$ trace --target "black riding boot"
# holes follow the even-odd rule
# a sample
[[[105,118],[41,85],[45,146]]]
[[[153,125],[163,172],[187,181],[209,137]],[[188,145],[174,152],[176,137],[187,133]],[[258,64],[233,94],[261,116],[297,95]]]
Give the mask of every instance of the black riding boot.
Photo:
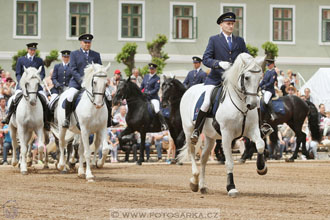
[[[168,127],[164,117],[161,112],[159,112],[156,114],[161,124],[161,130],[163,131],[168,130]]]
[[[261,112],[260,108],[257,108],[259,121],[259,128],[261,132],[262,136],[262,138],[264,138],[268,136],[274,131],[272,127],[267,123],[263,122],[261,118]]]
[[[267,105],[266,104],[269,113],[271,117],[271,120],[274,121],[278,118],[274,111],[272,102],[270,99]]]
[[[208,113],[201,110],[199,110],[198,115],[196,121],[195,127],[193,132],[191,136],[191,142],[194,146],[197,142],[200,134],[201,134],[206,117],[207,114]]]
[[[45,96],[44,96],[38,92],[37,94],[41,102],[43,109],[44,118],[43,116],[44,122],[44,128],[48,131],[50,131],[50,119],[51,115],[48,105],[47,101]]]
[[[70,102],[67,100],[66,99],[65,110],[65,120],[62,126],[64,128],[69,128],[70,122],[70,118],[72,111],[72,102]]]
[[[16,99],[13,99],[9,107],[7,116],[5,116],[7,117],[0,122],[4,124],[9,124],[12,114],[15,112],[19,102],[23,96],[23,93],[18,93],[15,98]]]

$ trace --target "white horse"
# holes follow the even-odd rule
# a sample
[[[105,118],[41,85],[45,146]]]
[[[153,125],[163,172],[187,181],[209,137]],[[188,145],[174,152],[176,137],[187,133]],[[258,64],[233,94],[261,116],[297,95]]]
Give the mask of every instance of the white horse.
[[[106,74],[110,67],[110,62],[107,67],[97,64],[91,64],[86,67],[84,71],[85,73],[82,86],[85,90],[83,93],[80,101],[71,117],[69,130],[77,134],[80,134],[79,159],[79,163],[78,176],[83,178],[85,174],[83,164],[84,158],[86,161],[86,179],[92,181],[94,177],[92,174],[90,167],[90,163],[91,151],[89,145],[89,134],[95,134],[94,139],[95,147],[96,149],[94,155],[93,163],[96,163],[97,150],[106,137],[107,131],[107,126],[108,110],[104,103],[105,93],[107,81],[107,74]],[[58,165],[58,169],[62,171],[65,166],[64,149],[66,145],[65,136],[68,128],[62,128],[65,118],[65,110],[61,107],[66,97],[67,92],[64,92],[61,96],[58,103],[59,106],[56,111],[59,128],[59,137],[60,159]],[[76,116],[80,125],[80,130],[76,127],[77,122]],[[72,117],[75,113],[76,117]],[[101,167],[104,164],[100,164]]]
[[[13,147],[13,154],[12,165],[15,166],[17,165],[16,154],[16,149],[18,145],[17,136],[18,136],[20,143],[21,148],[20,165],[20,169],[22,174],[27,175],[27,161],[26,159],[29,142],[33,134],[34,131],[38,138],[39,148],[45,149],[44,141],[45,141],[44,125],[43,116],[43,110],[41,102],[37,97],[38,88],[41,82],[40,74],[41,70],[41,66],[38,70],[34,67],[24,68],[24,72],[20,81],[20,86],[22,90],[23,96],[17,107],[16,112],[12,117],[9,124]],[[46,160],[44,166],[48,168],[47,160]]]
[[[203,149],[201,159],[201,177],[199,182],[199,171],[196,164],[195,157],[195,146],[191,144],[190,138],[194,128],[193,116],[194,114],[194,108],[199,98],[204,91],[207,85],[200,84],[192,87],[183,95],[180,105],[180,112],[182,119],[182,123],[186,138],[186,144],[179,156],[180,160],[183,161],[189,157],[192,161],[192,172],[193,176],[190,180],[190,186],[193,192],[197,192],[199,188],[202,193],[207,193],[208,190],[205,184],[205,167],[209,157],[210,152],[214,145],[216,139],[222,138],[224,153],[226,158],[227,180],[227,190],[229,196],[235,196],[239,194],[235,187],[233,177],[233,162],[231,146],[233,140],[238,137],[243,136],[250,138],[256,145],[258,151],[257,170],[260,175],[266,174],[267,170],[263,157],[264,147],[264,142],[260,135],[257,110],[257,103],[259,100],[257,96],[257,92],[262,73],[261,65],[262,61],[257,61],[250,55],[246,53],[242,53],[237,58],[231,68],[225,72],[223,76],[224,80],[223,88],[225,91],[225,98],[217,110],[215,117],[220,126],[221,136],[217,133],[212,124],[213,118],[207,118],[203,130],[205,137],[205,146]]]

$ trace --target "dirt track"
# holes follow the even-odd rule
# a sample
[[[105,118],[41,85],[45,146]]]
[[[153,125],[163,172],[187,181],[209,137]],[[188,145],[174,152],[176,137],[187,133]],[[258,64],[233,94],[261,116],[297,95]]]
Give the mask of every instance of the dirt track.
[[[0,205],[3,206],[0,213],[0,219],[9,219],[5,212],[6,206],[14,206],[17,212],[13,219],[43,219],[110,219],[109,208],[220,208],[221,219],[330,219],[330,161],[318,162],[308,162],[282,163],[268,163],[268,174],[264,176],[258,176],[255,169],[255,162],[242,165],[235,164],[234,172],[236,188],[240,191],[240,196],[236,198],[228,197],[225,189],[226,183],[225,167],[214,163],[207,166],[207,182],[210,192],[206,195],[191,192],[189,188],[189,179],[191,175],[191,167],[189,163],[182,166],[162,164],[146,164],[142,166],[138,166],[131,164],[109,164],[101,170],[93,170],[97,180],[93,183],[88,183],[84,180],[78,179],[76,174],[59,174],[51,164],[51,170],[43,170],[38,166],[26,176],[22,176],[17,169],[10,166],[0,166]]]

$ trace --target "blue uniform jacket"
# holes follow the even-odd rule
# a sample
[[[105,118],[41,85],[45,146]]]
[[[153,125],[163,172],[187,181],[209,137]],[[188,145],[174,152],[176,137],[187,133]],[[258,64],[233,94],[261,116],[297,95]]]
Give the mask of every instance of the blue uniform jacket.
[[[61,64],[56,64],[54,67],[52,78],[51,78],[54,85],[54,88],[52,89],[52,93],[59,93],[59,90],[62,90],[69,85],[70,80],[71,76],[71,71],[70,64],[69,62],[65,71],[65,69],[63,63],[59,63]]]
[[[150,79],[150,74],[148,74],[144,76],[143,81],[141,85],[141,89],[144,89],[144,92],[147,96],[148,100],[154,99],[158,99],[159,100],[158,92],[160,88],[160,80],[159,76],[155,74]]]
[[[224,71],[219,65],[219,61],[226,61],[234,64],[235,59],[239,54],[244,52],[248,53],[245,43],[243,38],[236,36],[232,35],[232,50],[230,50],[225,36],[221,33],[222,34],[215,35],[210,37],[208,44],[203,56],[203,64],[211,69],[210,73],[207,77],[205,81],[205,85],[219,85],[222,80],[222,75]]]
[[[190,88],[192,86],[196,84],[204,83],[207,76],[207,75],[201,68],[196,75],[196,70],[193,70],[189,72],[183,83],[184,84],[186,88]]]
[[[268,91],[272,93],[272,96],[275,96],[275,92],[274,85],[276,80],[277,82],[277,75],[275,69],[270,69],[272,70],[267,70],[264,76],[264,77],[259,85],[260,88],[261,86],[261,89]]]
[[[69,87],[73,87],[79,90],[81,89],[82,78],[84,75],[84,70],[87,65],[93,63],[91,62],[97,63],[102,65],[101,59],[99,53],[92,50],[89,50],[88,60],[87,60],[85,55],[81,49],[80,49],[70,53],[70,62],[71,72],[72,76],[69,83]]]
[[[34,67],[38,70],[41,65],[42,67],[42,69],[40,73],[40,76],[42,80],[45,78],[45,71],[43,61],[41,58],[34,56],[32,61],[28,60],[27,55],[18,58],[16,66],[16,72],[17,86],[18,90],[20,88],[19,83],[22,76],[24,72],[24,70],[23,66],[27,67],[26,68],[30,67]],[[41,88],[40,86],[39,90]]]

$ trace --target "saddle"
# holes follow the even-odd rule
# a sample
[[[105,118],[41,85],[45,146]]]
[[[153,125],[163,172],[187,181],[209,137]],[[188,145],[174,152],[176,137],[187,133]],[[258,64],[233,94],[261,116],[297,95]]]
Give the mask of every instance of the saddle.
[[[223,102],[225,95],[225,91],[223,88],[223,84],[221,83],[214,88],[211,95],[211,100],[209,109],[207,113],[207,118],[213,118],[213,120],[212,124],[216,131],[221,135],[220,128],[220,126],[216,120],[215,117],[216,112],[221,102],[222,103]],[[198,113],[203,102],[205,97],[205,93],[204,91],[198,100],[195,107],[194,116],[193,120],[195,121],[197,118]]]

